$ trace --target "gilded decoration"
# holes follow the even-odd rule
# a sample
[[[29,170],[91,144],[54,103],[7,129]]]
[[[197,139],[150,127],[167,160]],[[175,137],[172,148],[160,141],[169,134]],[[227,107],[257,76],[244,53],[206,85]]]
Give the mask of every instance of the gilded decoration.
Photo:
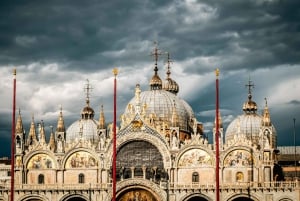
[[[141,189],[137,190],[134,190],[127,192],[126,193],[122,195],[120,199],[117,200],[122,201],[156,201],[155,197],[148,191]]]
[[[253,156],[252,158],[251,153],[245,150],[233,150],[235,151],[231,151],[226,157],[224,161],[224,166],[227,167],[234,167],[249,166],[253,164]]]
[[[179,161],[178,166],[183,167],[196,167],[204,165],[212,165],[212,160],[210,155],[206,152],[200,149],[191,149],[183,154],[180,158]]]
[[[35,154],[29,161],[27,167],[27,169],[52,169],[54,164],[53,159],[46,154]]]
[[[66,164],[66,168],[86,168],[95,167],[97,166],[97,162],[96,160],[90,153],[81,151],[82,152],[77,152],[72,154],[67,160]]]

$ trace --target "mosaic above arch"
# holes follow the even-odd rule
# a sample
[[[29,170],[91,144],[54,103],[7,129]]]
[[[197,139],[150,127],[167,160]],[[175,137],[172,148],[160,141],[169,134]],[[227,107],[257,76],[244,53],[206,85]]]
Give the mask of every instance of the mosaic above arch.
[[[212,159],[210,155],[205,151],[200,149],[193,149],[186,151],[180,158],[178,164],[179,167],[197,167],[205,165],[212,165]]]
[[[83,151],[78,151],[80,152],[76,152],[69,156],[69,157],[66,162],[65,167],[66,168],[85,168],[96,167],[98,166],[98,162],[97,161],[90,153]]]
[[[31,158],[27,164],[27,169],[50,169],[55,168],[54,166],[54,162],[52,158],[49,155],[42,153],[32,156]]]
[[[233,167],[250,166],[254,164],[254,162],[253,157],[249,151],[243,150],[233,150],[225,157],[224,162],[224,166],[227,167]]]
[[[157,200],[149,191],[142,189],[135,189],[130,191],[129,191],[122,195],[118,200],[123,201],[157,201]]]

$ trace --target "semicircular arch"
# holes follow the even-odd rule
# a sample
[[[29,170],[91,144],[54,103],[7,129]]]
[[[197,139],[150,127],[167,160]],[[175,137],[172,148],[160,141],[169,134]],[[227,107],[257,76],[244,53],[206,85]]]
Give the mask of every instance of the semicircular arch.
[[[208,166],[212,166],[215,164],[215,160],[211,151],[200,148],[198,147],[200,146],[192,146],[187,148],[186,148],[180,152],[175,160],[175,163],[177,167],[191,167]]]
[[[117,149],[119,149],[124,145],[132,141],[145,141],[155,146],[162,156],[163,158],[164,167],[167,169],[171,167],[171,157],[167,147],[165,145],[161,140],[156,137],[143,132],[138,132],[134,133],[129,133],[126,135],[120,137],[117,141]],[[109,157],[106,159],[107,161],[106,165],[107,163],[110,167],[112,164],[112,157]],[[112,156],[112,148],[110,147],[109,146],[107,156]],[[112,146],[112,145],[113,144],[109,145]]]
[[[33,152],[27,156],[24,162],[26,169],[57,169],[59,166],[56,160],[55,159],[55,155],[54,157],[53,153],[46,151],[35,151],[37,152]]]
[[[225,153],[224,153],[222,158],[221,159],[222,163],[224,167],[230,167],[239,165],[242,166],[248,166],[255,165],[257,162],[257,158],[253,152],[251,148],[239,147],[233,147]]]
[[[182,201],[211,201],[214,200],[209,197],[203,194],[199,193],[190,193],[184,196],[184,197],[179,200]]]
[[[67,153],[63,159],[62,164],[63,167],[66,168],[77,168],[81,167],[96,168],[98,167],[100,163],[96,153],[95,153],[89,149],[85,148],[79,148],[77,149],[73,149],[68,153]]]
[[[63,196],[60,200],[61,201],[87,201],[89,200],[88,195],[80,194],[67,194]]]
[[[154,201],[166,200],[167,198],[166,192],[162,189],[159,185],[149,181],[149,180],[140,179],[136,178],[138,179],[130,179],[122,181],[118,183],[117,190],[117,198],[135,196],[136,191],[137,192],[141,192],[138,194],[142,197],[147,198],[150,198],[146,200],[156,200]],[[112,195],[110,192],[110,196]],[[108,198],[111,199],[111,198],[112,197]]]
[[[18,199],[20,201],[50,201],[47,197],[40,195],[31,194],[29,195],[27,194]]]
[[[258,199],[255,195],[251,194],[251,195],[244,193],[240,193],[242,194],[232,194],[226,199],[224,200],[231,201],[259,201],[263,199]]]

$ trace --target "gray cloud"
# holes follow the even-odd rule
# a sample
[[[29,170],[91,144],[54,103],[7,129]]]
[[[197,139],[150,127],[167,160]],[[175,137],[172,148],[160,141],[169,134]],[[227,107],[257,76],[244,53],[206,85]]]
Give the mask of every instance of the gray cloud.
[[[153,72],[153,59],[150,54],[154,46],[152,42],[157,41],[162,52],[170,51],[172,61],[172,76],[180,85],[179,96],[188,101],[201,121],[210,129],[213,121],[215,90],[215,80],[214,69],[218,67],[221,71],[220,82],[220,105],[224,120],[224,124],[228,124],[233,118],[242,113],[242,104],[247,98],[247,91],[245,85],[250,77],[254,81],[253,98],[258,104],[261,112],[264,106],[264,98],[267,97],[273,120],[277,127],[279,144],[289,144],[283,136],[292,127],[285,119],[300,118],[298,106],[300,98],[296,91],[300,90],[299,76],[300,40],[300,2],[296,0],[283,1],[277,0],[232,0],[228,1],[210,0],[197,1],[197,0],[149,1],[129,0],[100,1],[56,0],[47,2],[37,1],[0,1],[0,83],[2,87],[0,91],[4,98],[0,103],[1,118],[0,125],[2,136],[9,142],[12,88],[12,68],[17,67],[18,89],[17,104],[21,109],[25,124],[29,125],[33,112],[38,120],[44,119],[48,125],[55,124],[60,103],[62,104],[68,125],[79,116],[80,110],[85,104],[83,89],[86,79],[89,79],[93,87],[91,102],[96,112],[103,103],[107,112],[107,120],[111,119],[112,109],[111,103],[112,89],[112,68],[117,66],[120,70],[119,78],[118,113],[122,113],[127,103],[134,95],[134,85],[140,82],[142,90],[147,90],[149,80]],[[165,56],[161,56],[159,63],[159,75],[165,79]]]

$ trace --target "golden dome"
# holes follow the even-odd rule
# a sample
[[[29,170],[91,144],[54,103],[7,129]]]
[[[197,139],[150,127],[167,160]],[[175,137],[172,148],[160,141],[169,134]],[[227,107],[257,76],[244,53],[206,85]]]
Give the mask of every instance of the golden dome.
[[[88,104],[87,106],[85,106],[82,110],[81,115],[82,119],[93,119],[94,117],[95,112],[94,111]]]
[[[163,89],[170,92],[174,94],[177,94],[179,91],[179,86],[176,81],[172,80],[171,78],[167,78],[164,82],[162,88]]]
[[[257,105],[256,102],[252,101],[250,97],[249,100],[244,103],[243,106],[243,111],[247,113],[256,113],[257,109]]]
[[[158,75],[157,76],[157,71],[155,71],[155,73],[150,81],[150,85],[149,83],[151,90],[162,89],[162,81]]]

